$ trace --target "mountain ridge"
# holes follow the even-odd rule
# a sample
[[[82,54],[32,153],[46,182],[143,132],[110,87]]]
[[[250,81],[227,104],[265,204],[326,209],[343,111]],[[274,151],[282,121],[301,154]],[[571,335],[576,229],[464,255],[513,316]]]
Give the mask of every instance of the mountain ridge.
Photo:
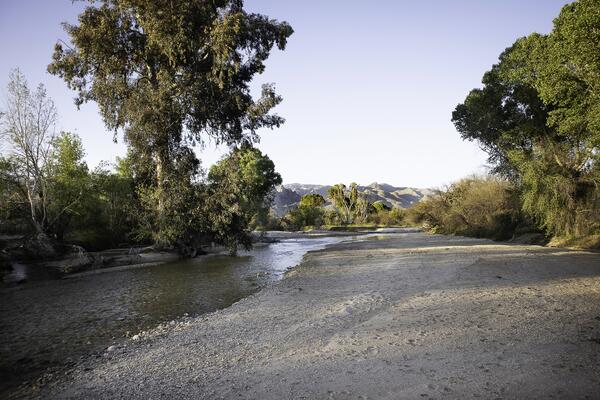
[[[359,192],[364,194],[370,202],[380,201],[390,207],[406,208],[432,194],[434,190],[426,188],[417,188],[405,186],[395,186],[385,183],[374,182],[368,185],[358,185]],[[280,185],[276,189],[272,208],[278,216],[282,216],[290,210],[297,206],[302,196],[313,193],[322,195],[329,202],[327,196],[327,192],[333,185],[292,183]]]

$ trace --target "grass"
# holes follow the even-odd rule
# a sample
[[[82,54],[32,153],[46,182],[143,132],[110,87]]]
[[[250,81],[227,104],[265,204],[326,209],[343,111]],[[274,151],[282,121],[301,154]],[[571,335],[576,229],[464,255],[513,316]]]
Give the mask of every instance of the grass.
[[[549,247],[560,247],[577,249],[594,250],[600,250],[600,234],[597,234],[580,237],[556,237],[551,240],[548,244]]]

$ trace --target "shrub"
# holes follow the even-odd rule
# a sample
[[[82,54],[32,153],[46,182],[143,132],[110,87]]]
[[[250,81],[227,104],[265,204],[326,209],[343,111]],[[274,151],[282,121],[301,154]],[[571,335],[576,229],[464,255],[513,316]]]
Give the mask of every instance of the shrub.
[[[445,190],[441,190],[413,206],[408,212],[407,219],[410,223],[422,225],[438,233],[457,234],[478,237],[486,237],[500,240],[510,238],[514,233],[516,228],[524,221],[521,214],[518,193],[512,184],[505,180],[490,176],[467,178],[453,184]]]

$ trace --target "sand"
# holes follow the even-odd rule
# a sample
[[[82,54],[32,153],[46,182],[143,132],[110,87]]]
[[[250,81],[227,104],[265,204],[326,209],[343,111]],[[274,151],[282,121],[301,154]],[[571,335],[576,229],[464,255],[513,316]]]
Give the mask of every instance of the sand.
[[[587,398],[600,397],[600,253],[494,243],[489,241],[411,232],[336,245],[325,250],[307,254],[303,263],[287,274],[286,278],[226,309],[197,318],[106,352],[104,356],[83,362],[70,372],[30,395],[45,398],[93,398],[298,399],[344,399]]]

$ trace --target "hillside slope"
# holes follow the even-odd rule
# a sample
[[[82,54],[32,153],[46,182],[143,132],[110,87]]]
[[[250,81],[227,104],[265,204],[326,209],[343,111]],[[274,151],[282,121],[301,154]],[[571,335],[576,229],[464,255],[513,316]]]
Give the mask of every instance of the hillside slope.
[[[425,189],[406,187],[397,187],[384,183],[380,184],[375,182],[369,185],[358,187],[360,192],[365,194],[367,198],[370,202],[380,201],[390,207],[406,208],[419,201],[433,192],[431,189]],[[327,193],[331,185],[322,185],[291,183],[293,184],[282,185],[277,188],[274,198],[273,208],[278,216],[284,215],[288,210],[297,206],[301,197],[307,194],[314,193],[322,195],[327,200]]]

